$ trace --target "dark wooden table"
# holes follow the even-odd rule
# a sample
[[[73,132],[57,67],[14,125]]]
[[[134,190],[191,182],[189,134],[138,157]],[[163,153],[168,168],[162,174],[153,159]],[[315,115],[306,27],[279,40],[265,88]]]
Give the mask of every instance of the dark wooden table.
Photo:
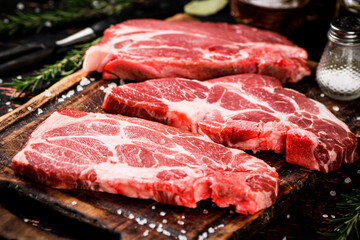
[[[345,201],[341,194],[352,192],[360,187],[360,164],[358,160],[355,164],[343,166],[338,170],[322,176],[321,181],[316,183],[315,188],[308,191],[302,192],[302,196],[298,197],[292,206],[287,209],[269,224],[260,229],[253,239],[328,239],[317,232],[331,232],[337,225],[328,221],[340,217],[345,212],[336,207],[336,203]],[[39,239],[76,239],[91,238],[95,236],[101,236],[109,239],[113,237],[97,229],[92,229],[82,224],[55,212],[48,212],[47,208],[34,201],[30,201],[9,191],[2,190],[0,194],[0,239],[31,239],[35,236]],[[306,20],[299,30],[284,34],[298,45],[305,48],[309,53],[309,59],[318,62],[326,42],[326,34],[334,10],[335,0],[313,0],[310,5],[307,14]],[[61,38],[77,30],[71,27],[54,31],[44,31],[37,35],[33,34],[8,38],[3,37],[0,41],[0,50],[20,45],[25,42],[45,40],[49,41]],[[0,115],[6,114],[10,109],[14,109],[23,104],[37,94],[35,93],[16,99],[9,99],[13,91],[0,85]],[[233,22],[228,7],[218,15],[202,19],[203,20]],[[38,66],[37,66],[4,76],[0,76],[3,82],[7,82],[11,79],[20,75],[25,76]],[[360,112],[355,112],[347,107],[343,113],[339,113],[344,120],[348,114],[360,116]],[[304,91],[304,86],[315,86],[312,80],[307,79],[298,91]],[[353,131],[358,133],[360,123],[352,121]],[[308,93],[309,97],[327,101],[326,99]],[[359,103],[354,100],[354,109],[359,109]],[[62,57],[61,54],[48,61],[50,62]],[[343,104],[328,100],[332,103]],[[85,230],[79,233],[79,229]],[[295,87],[291,85],[287,87]]]

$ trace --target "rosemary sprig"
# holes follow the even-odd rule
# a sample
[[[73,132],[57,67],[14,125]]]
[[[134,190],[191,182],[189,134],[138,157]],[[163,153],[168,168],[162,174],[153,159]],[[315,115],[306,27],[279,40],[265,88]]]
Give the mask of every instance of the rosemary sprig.
[[[18,92],[20,97],[20,95],[31,87],[32,92],[37,88],[40,88],[45,86],[52,82],[55,82],[66,76],[71,74],[78,70],[81,66],[83,62],[85,53],[88,48],[94,44],[98,43],[101,39],[100,37],[90,42],[88,42],[81,44],[75,45],[66,55],[63,59],[58,61],[53,64],[49,65],[45,65],[42,69],[34,72],[32,76],[29,76],[21,79],[15,78],[9,83],[4,83],[4,85],[9,86],[15,88],[14,97]]]
[[[19,32],[26,33],[34,30],[39,33],[43,28],[48,27],[62,26],[67,23],[77,20],[83,21],[89,19],[97,18],[119,14],[124,9],[136,0],[118,0],[110,1],[100,0],[101,1],[86,0],[82,1],[62,1],[58,7],[49,9],[42,13],[25,12],[17,10],[15,14],[6,16],[6,21],[0,19],[0,34],[12,35]]]
[[[349,194],[345,194],[341,195],[346,198],[346,202],[336,204],[340,208],[347,209],[348,213],[343,216],[343,217],[331,220],[328,222],[335,222],[342,223],[337,227],[336,227],[333,233],[320,233],[323,235],[330,237],[334,239],[341,240],[360,239],[360,234],[359,230],[360,226],[360,191],[356,191]]]

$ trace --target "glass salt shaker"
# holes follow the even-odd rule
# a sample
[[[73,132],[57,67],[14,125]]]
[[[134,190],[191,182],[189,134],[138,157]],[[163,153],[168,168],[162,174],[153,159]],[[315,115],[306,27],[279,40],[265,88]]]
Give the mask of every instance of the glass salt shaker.
[[[353,16],[347,16],[345,17],[337,18],[332,21],[328,33],[328,41],[319,63],[316,74],[316,79],[322,91],[328,96],[334,99],[346,101],[355,99],[360,97],[360,18]]]

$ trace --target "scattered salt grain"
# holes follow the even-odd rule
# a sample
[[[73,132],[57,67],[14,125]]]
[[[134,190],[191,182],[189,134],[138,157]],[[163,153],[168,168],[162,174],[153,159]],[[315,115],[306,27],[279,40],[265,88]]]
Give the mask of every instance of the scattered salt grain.
[[[220,224],[219,223],[218,228],[223,228],[224,226],[224,224]]]
[[[122,79],[119,80],[119,85],[124,85],[125,83],[126,82]]]
[[[206,209],[204,209],[203,212],[203,214],[208,214],[208,210]]]
[[[58,101],[59,102],[63,102],[66,101],[62,98],[59,98]]]
[[[46,21],[45,24],[45,26],[50,28],[51,26],[52,28],[52,23],[50,21]]]
[[[154,205],[150,208],[153,210],[157,209],[156,208],[156,206]]]
[[[52,95],[50,91],[49,90],[45,90],[44,94],[46,97],[50,97]]]
[[[347,177],[348,178],[345,178],[344,182],[346,183],[350,183],[352,181],[351,178]]]
[[[17,5],[17,9],[19,10],[23,10],[25,7],[26,6],[22,3],[20,1]]]
[[[143,236],[148,236],[149,232],[149,230],[146,230],[143,234]]]
[[[91,83],[90,80],[85,77],[82,77],[81,82],[80,80],[80,85],[83,86],[89,85]]]
[[[160,212],[160,216],[165,216],[166,214],[166,212],[162,211]]]
[[[12,112],[13,110],[14,109],[10,108],[9,107],[8,112]]]
[[[7,18],[4,18],[3,21],[6,25],[7,24],[11,21]]]
[[[39,115],[43,113],[43,110],[40,108],[37,109],[37,114]]]
[[[6,103],[7,106],[11,104],[11,102],[9,101],[7,102]]]
[[[130,219],[134,219],[135,216],[134,215],[130,213],[128,217]]]
[[[358,171],[357,169],[357,174],[360,174],[360,168]]]
[[[180,217],[183,219],[185,219],[185,216],[183,215]]]
[[[322,216],[323,218],[327,218],[330,217],[326,214],[323,214]]]
[[[339,111],[341,109],[337,106],[333,106],[332,109],[335,111]]]
[[[163,218],[162,223],[166,224],[168,222],[165,218],[164,220]]]
[[[121,215],[122,214],[122,210],[120,209],[118,209],[117,212],[118,215]]]
[[[360,116],[356,117],[357,122],[359,119],[360,121]]]
[[[163,225],[161,224],[159,224],[156,230],[158,232],[162,232],[163,230]]]
[[[336,197],[336,191],[332,191],[334,190],[330,191],[330,195],[334,197],[335,195]]]
[[[147,219],[143,218],[143,219],[139,217],[137,217],[135,218],[136,222],[140,225],[144,225],[147,224]]]
[[[19,75],[15,78],[20,79],[22,79],[22,77],[23,76]]]
[[[0,78],[0,84],[4,83],[3,82],[3,79]]]
[[[30,107],[29,105],[27,108],[28,111],[31,111],[32,109],[31,105]]]
[[[79,92],[83,90],[83,87],[81,85],[77,85],[77,91]]]
[[[156,227],[156,224],[152,223],[150,223],[149,226],[152,230],[153,229]]]
[[[171,233],[169,231],[165,230],[163,230],[162,233],[166,236],[171,236]]]
[[[92,77],[91,76],[90,81],[95,81],[95,79],[96,78]]]
[[[115,87],[117,87],[117,84],[113,82],[109,84],[108,85],[105,89],[102,90],[105,92],[105,93],[109,91],[111,91],[109,90]]]
[[[101,85],[100,90],[104,90],[105,88],[106,87],[102,86]]]
[[[99,6],[99,2],[97,1],[92,1],[92,3],[93,7],[98,8]]]
[[[321,92],[320,97],[325,97],[325,95],[326,94],[322,93]]]
[[[213,227],[209,227],[208,232],[211,234],[215,232],[215,229]]]
[[[181,233],[186,234],[186,230],[182,229],[181,232]]]
[[[287,239],[286,236],[282,238],[282,240],[286,240]]]
[[[286,217],[288,219],[290,219],[290,214],[287,214]]]
[[[179,235],[178,238],[180,240],[187,240],[187,237],[184,235]]]
[[[73,206],[77,204],[77,202],[76,201],[72,201],[72,203],[71,203]]]
[[[71,97],[75,94],[75,91],[74,90],[70,90],[67,94],[66,97],[70,98]]]
[[[35,10],[35,13],[40,13],[41,11],[41,9],[39,8],[35,8],[34,12]]]
[[[207,232],[203,232],[198,238],[199,240],[203,240],[207,238],[208,237],[208,233]]]
[[[176,222],[180,225],[184,225],[184,221],[180,220],[179,220]]]
[[[331,218],[335,219],[336,218],[335,215],[331,215],[330,214]]]
[[[26,218],[24,218],[24,222],[29,222],[30,220]]]

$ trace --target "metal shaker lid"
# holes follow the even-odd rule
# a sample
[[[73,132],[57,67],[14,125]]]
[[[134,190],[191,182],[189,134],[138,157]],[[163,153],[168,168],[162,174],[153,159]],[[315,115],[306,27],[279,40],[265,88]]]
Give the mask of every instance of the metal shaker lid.
[[[331,22],[330,27],[328,34],[329,39],[333,41],[335,41],[339,43],[350,44],[360,43],[360,18],[353,16],[346,16],[344,17],[336,18]]]

